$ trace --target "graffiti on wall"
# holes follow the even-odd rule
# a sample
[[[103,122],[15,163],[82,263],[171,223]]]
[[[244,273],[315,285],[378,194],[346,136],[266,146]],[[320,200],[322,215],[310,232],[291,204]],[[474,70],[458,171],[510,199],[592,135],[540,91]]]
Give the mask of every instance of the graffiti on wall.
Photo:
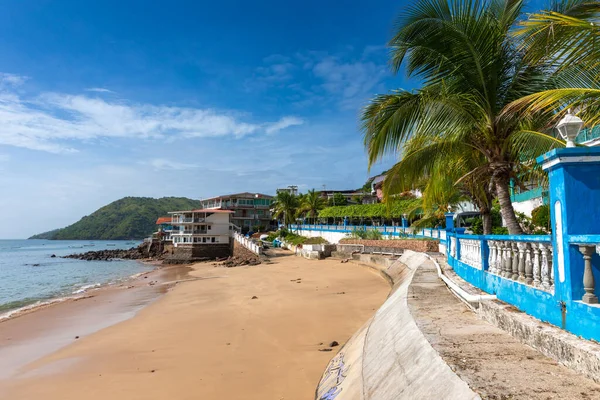
[[[349,367],[344,360],[344,353],[342,351],[331,360],[322,378],[321,383],[331,379],[332,387],[319,398],[319,400],[333,400],[340,394],[343,389],[338,386],[343,382],[347,375],[347,371]]]

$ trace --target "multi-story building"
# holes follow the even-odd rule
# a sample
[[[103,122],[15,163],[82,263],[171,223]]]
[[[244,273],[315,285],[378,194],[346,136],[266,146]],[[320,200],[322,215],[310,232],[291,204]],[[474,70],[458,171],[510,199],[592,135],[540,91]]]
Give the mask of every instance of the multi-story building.
[[[231,221],[233,225],[243,232],[246,232],[256,227],[261,227],[266,230],[273,228],[274,222],[271,213],[271,207],[274,197],[268,195],[257,193],[245,192],[241,193],[219,196],[202,200],[200,201],[204,209],[233,211]]]
[[[232,211],[211,209],[201,209],[197,210],[168,212],[171,214],[171,224],[173,228],[171,235],[174,245],[186,243],[200,244],[221,243],[229,244],[231,235],[232,228],[231,219]]]
[[[171,216],[171,225],[173,229],[171,233],[171,237],[175,250],[176,258],[190,260],[204,258],[228,257],[231,253],[232,236],[233,228],[231,221],[231,216],[233,212],[228,210],[208,209],[197,209],[199,210],[180,211],[168,212]]]

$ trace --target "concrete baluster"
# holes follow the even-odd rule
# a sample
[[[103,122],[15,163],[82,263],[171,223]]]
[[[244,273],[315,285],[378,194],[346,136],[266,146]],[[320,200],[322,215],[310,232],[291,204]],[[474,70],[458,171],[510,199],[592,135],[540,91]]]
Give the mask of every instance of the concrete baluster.
[[[511,243],[513,259],[512,260],[512,273],[510,277],[513,280],[518,280],[519,276],[519,254],[516,241]]]
[[[526,243],[520,242],[518,242],[517,245],[519,257],[518,266],[518,281],[521,282],[525,282],[525,255]]]
[[[533,274],[532,251],[532,247],[530,243],[526,243],[525,258],[525,283],[528,285],[532,285],[533,281]]]
[[[596,246],[586,245],[580,245],[578,250],[582,253],[584,261],[584,266],[583,285],[585,292],[582,298],[582,302],[589,304],[598,304],[598,297],[594,294],[595,288],[595,281],[592,270],[592,265],[591,260]]]
[[[493,273],[495,273],[495,269],[496,255],[495,241],[491,240],[488,241],[489,252],[488,265],[489,265],[488,272]]]
[[[540,247],[538,243],[532,243],[531,248],[532,246],[533,260],[533,285],[537,287],[541,285],[541,260]]]
[[[546,288],[550,288],[550,272],[549,263],[548,244],[544,243],[540,243],[541,259],[541,268],[542,286]]]

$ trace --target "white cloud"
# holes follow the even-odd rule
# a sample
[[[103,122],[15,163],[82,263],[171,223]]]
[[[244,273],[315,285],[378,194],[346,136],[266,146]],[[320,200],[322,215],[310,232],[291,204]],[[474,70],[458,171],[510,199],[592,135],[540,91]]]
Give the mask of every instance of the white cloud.
[[[86,88],[85,91],[103,93],[115,93],[114,91],[104,88],[100,88],[95,87],[91,88]]]
[[[149,161],[142,163],[150,166],[156,170],[184,170],[198,168],[200,165],[182,163],[166,159],[157,158]]]
[[[0,91],[0,144],[56,153],[74,152],[77,141],[105,138],[156,138],[172,140],[179,137],[194,138],[225,136],[241,137],[250,134],[265,132],[268,128],[270,133],[283,129],[282,120],[289,126],[299,124],[296,117],[283,118],[277,122],[241,122],[242,114],[238,112],[183,107],[161,106],[146,104],[134,104],[124,101],[107,101],[103,99],[81,95],[73,95],[57,93],[45,93],[32,98],[25,98],[10,89],[5,88]]]
[[[8,85],[11,86],[18,86],[22,85],[25,81],[29,79],[28,77],[9,73],[4,73],[0,72],[0,83],[4,86]]]
[[[305,122],[301,119],[296,117],[285,117],[274,123],[270,124],[264,129],[267,134],[272,134],[292,126],[302,125]]]
[[[313,72],[316,77],[320,78],[323,82],[321,86],[326,92],[340,97],[340,105],[344,108],[355,108],[366,99],[373,95],[376,89],[380,84],[386,73],[385,67],[370,61],[343,62],[334,57],[327,57],[314,65]]]

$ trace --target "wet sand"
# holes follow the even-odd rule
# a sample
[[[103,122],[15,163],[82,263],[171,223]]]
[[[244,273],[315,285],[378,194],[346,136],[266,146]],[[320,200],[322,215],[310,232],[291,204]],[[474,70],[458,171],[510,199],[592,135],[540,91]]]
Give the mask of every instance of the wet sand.
[[[0,398],[13,399],[191,399],[309,399],[314,397],[314,391],[323,370],[340,347],[328,352],[322,351],[334,339],[342,344],[365,322],[384,301],[390,286],[372,270],[334,260],[312,261],[292,256],[273,258],[274,263],[250,267],[227,268],[215,267],[210,263],[196,264],[193,271],[163,297],[139,311],[146,301],[140,293],[161,290],[162,284],[117,291],[67,304],[61,304],[0,324],[0,360],[9,354],[12,360],[28,352],[26,346],[48,337],[50,331],[60,332],[70,342],[36,360],[28,359],[4,377],[0,376]],[[137,313],[134,317],[100,330],[93,322],[69,324],[70,316],[80,314],[89,315],[109,304],[118,304],[117,309]],[[118,296],[132,292],[129,306]],[[94,332],[78,334],[84,326],[92,326]]]

